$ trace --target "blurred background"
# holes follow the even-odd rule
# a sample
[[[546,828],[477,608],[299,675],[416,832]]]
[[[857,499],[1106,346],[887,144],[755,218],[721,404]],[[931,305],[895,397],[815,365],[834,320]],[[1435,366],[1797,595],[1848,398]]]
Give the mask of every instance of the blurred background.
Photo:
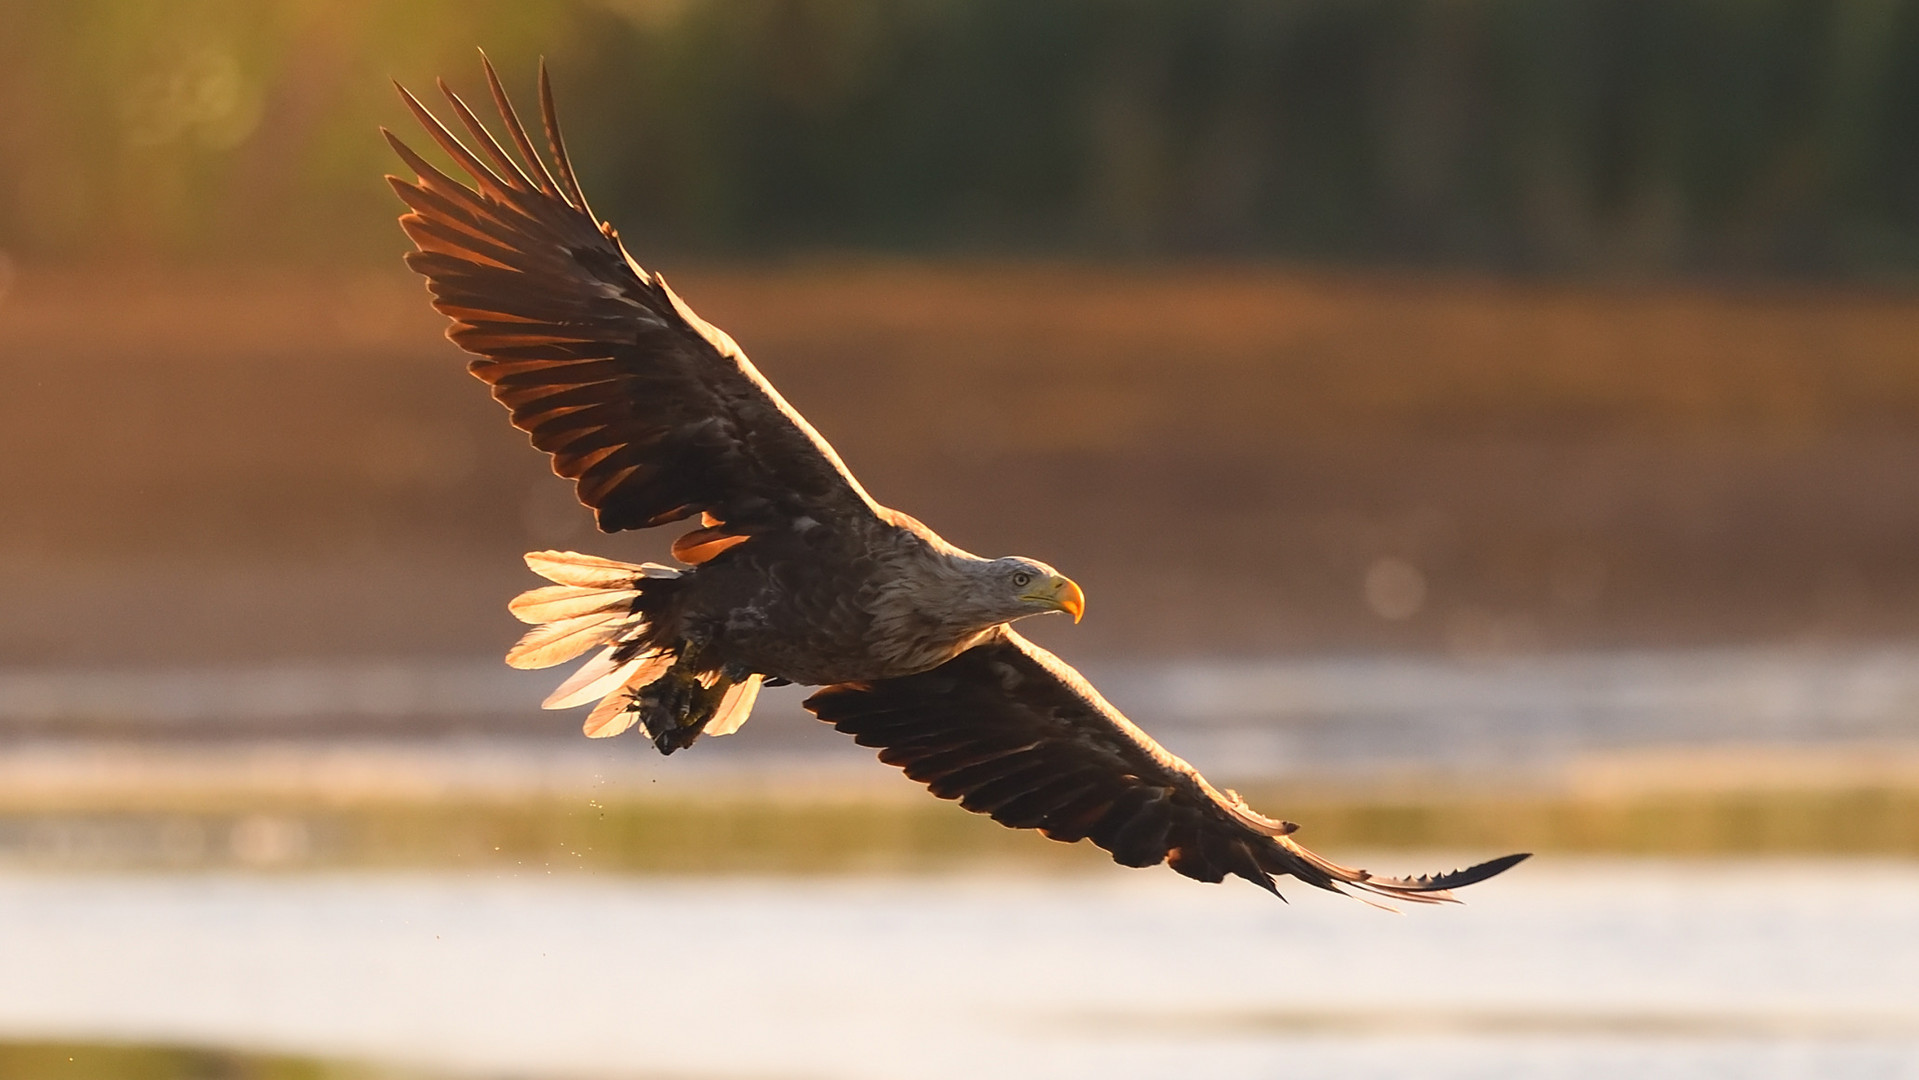
[[[491,2],[0,0],[0,461],[0,976],[0,1074],[39,1077],[1152,1075],[1203,1067],[1417,1076],[1919,1076],[1919,418],[1919,3],[1897,0],[539,0]],[[1354,905],[1204,887],[995,826],[940,803],[771,692],[744,733],[663,760],[638,740],[587,743],[575,715],[536,708],[558,675],[505,669],[524,550],[553,547],[660,560],[671,536],[603,536],[462,366],[402,255],[381,124],[424,146],[388,81],[485,97],[474,46],[486,48],[524,109],[545,56],[584,189],[639,259],[737,339],[875,493],[972,550],[1045,558],[1087,588],[1084,624],[1025,623],[1166,744],[1331,855],[1421,871],[1522,848],[1542,855],[1453,910],[1388,921]],[[1453,973],[1445,986],[1402,986],[1367,974],[1413,965]]]

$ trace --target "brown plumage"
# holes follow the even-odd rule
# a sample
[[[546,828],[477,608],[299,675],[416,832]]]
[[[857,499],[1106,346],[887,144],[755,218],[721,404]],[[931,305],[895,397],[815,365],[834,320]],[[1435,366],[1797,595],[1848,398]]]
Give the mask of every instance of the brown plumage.
[[[1081,616],[1080,588],[1042,563],[1022,557],[986,559],[953,547],[915,519],[874,503],[821,436],[778,395],[728,336],[696,316],[658,276],[631,260],[613,229],[591,215],[565,151],[544,66],[539,99],[552,165],[539,155],[488,63],[486,83],[514,154],[442,83],[441,88],[476,154],[402,87],[405,104],[471,183],[450,178],[386,133],[417,179],[387,178],[411,210],[399,220],[418,250],[407,255],[479,376],[608,532],[700,519],[671,549],[686,568],[633,564],[569,552],[532,552],[527,565],[556,584],[521,595],[510,608],[534,627],[507,656],[516,667],[546,667],[600,650],[546,701],[555,709],[597,701],[583,728],[598,738],[638,725],[663,753],[739,727],[768,680],[826,686],[806,706],[932,790],[1003,823],[1067,841],[1090,839],[1128,866],[1161,862],[1205,882],[1238,875],[1275,892],[1274,875],[1412,900],[1447,899],[1446,889],[1496,875],[1525,856],[1511,856],[1447,875],[1395,880],[1337,866],[1292,843],[1290,826],[1255,814],[1230,792],[1222,793],[1125,719],[1064,664],[1010,630],[1010,621],[1055,610]]]
[[[1076,671],[1008,627],[999,627],[978,645],[939,667],[911,676],[827,687],[805,702],[811,711],[929,788],[932,793],[1013,828],[1032,828],[1063,842],[1090,839],[1125,866],[1149,866],[1164,861],[1181,874],[1211,883],[1236,875],[1275,892],[1273,875],[1291,875],[1318,887],[1337,890],[1341,884],[1393,898],[1426,901],[1445,898],[1442,891],[1492,877],[1527,856],[1509,856],[1452,873],[1408,879],[1386,878],[1331,863],[1290,840],[1295,826],[1254,813],[1234,792],[1217,790],[1186,762],[1168,752],[1101,697]]]

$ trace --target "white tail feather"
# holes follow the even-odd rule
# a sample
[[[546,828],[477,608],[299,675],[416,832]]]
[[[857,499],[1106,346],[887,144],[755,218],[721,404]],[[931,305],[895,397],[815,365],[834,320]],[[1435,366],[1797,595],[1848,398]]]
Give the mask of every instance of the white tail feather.
[[[527,591],[509,603],[509,610],[523,621],[536,624],[506,656],[507,663],[518,668],[542,668],[568,661],[599,645],[614,644],[575,670],[542,704],[547,709],[569,708],[599,699],[582,726],[587,737],[604,738],[626,731],[638,720],[638,712],[631,710],[632,691],[651,682],[673,663],[674,657],[651,652],[617,661],[620,646],[638,648],[648,630],[644,617],[633,609],[642,592],[642,579],[678,578],[681,571],[653,563],[635,564],[573,552],[543,551],[524,555],[528,568],[557,584]],[[731,691],[722,700],[723,710],[740,697]]]
[[[608,650],[581,667],[548,697],[541,706],[546,709],[561,709],[574,707],[605,696],[618,690],[635,687],[650,682],[672,663],[672,657],[650,653],[619,664],[611,660],[613,649]]]
[[[630,617],[624,611],[617,610],[579,616],[541,625],[528,632],[506,655],[506,663],[516,668],[529,669],[550,667],[572,659],[590,649],[613,639],[625,626]]]
[[[755,674],[731,687],[725,692],[713,716],[704,727],[703,733],[710,736],[721,736],[734,733],[748,718],[761,688],[763,676]]]
[[[606,696],[583,722],[582,731],[588,738],[606,738],[621,734],[638,720],[638,711],[629,711],[630,700],[623,688]]]
[[[595,694],[584,694],[580,691],[606,684],[607,690],[624,679],[624,673],[643,658],[631,658],[627,661],[615,660],[620,644],[610,645],[578,668],[542,702],[542,709],[567,708],[604,695],[606,688]]]
[[[542,551],[525,553],[524,558],[529,569],[543,577],[562,585],[595,588],[625,588],[637,578],[677,577],[681,573],[674,568],[652,563],[635,564],[574,552]]]
[[[525,553],[524,558],[529,569],[543,577],[562,585],[605,588],[623,586],[644,575],[642,566],[574,552],[543,551]]]
[[[628,608],[640,592],[630,589],[606,589],[578,586],[554,585],[534,589],[521,594],[509,602],[509,611],[522,622],[540,624],[620,608]]]

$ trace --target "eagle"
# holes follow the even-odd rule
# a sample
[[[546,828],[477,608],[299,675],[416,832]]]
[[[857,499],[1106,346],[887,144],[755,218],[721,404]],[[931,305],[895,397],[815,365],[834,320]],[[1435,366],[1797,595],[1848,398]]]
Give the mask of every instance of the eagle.
[[[665,755],[741,727],[763,685],[821,686],[803,705],[943,800],[1062,842],[1092,841],[1124,866],[1167,865],[1186,877],[1212,883],[1237,876],[1277,895],[1281,875],[1327,890],[1424,903],[1452,899],[1449,890],[1495,876],[1528,856],[1519,853],[1442,874],[1390,878],[1333,863],[1293,841],[1296,825],[1256,813],[1234,791],[1218,789],[1126,718],[1071,667],[1013,630],[1012,622],[1050,612],[1081,619],[1086,599],[1078,584],[1032,557],[984,558],[955,546],[913,517],[875,502],[826,441],[757,370],[740,347],[628,254],[615,229],[590,211],[563,142],[545,62],[537,84],[547,155],[539,153],[484,54],[484,78],[511,153],[443,79],[437,83],[468,139],[464,142],[396,81],[403,103],[466,178],[454,180],[386,129],[381,131],[415,178],[386,177],[408,209],[398,220],[415,247],[405,263],[426,279],[434,308],[452,320],[446,336],[475,358],[467,364],[608,533],[698,522],[670,545],[677,567],[548,550],[526,555],[529,568],[552,583],[511,600],[511,613],[534,627],[505,656],[515,668],[545,668],[594,652],[543,704],[556,710],[592,704],[583,733],[599,739],[637,728]]]

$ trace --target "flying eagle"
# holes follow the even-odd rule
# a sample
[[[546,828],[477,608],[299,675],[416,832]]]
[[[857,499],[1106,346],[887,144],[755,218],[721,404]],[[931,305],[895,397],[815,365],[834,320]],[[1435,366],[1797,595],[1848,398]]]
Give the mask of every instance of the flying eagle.
[[[399,222],[416,247],[405,262],[428,281],[435,308],[453,320],[447,337],[476,358],[468,364],[609,533],[699,519],[671,548],[682,569],[552,551],[527,554],[529,568],[555,583],[513,599],[511,612],[534,627],[506,656],[516,668],[545,668],[599,650],[544,702],[551,709],[597,703],[583,722],[586,736],[607,738],[637,725],[663,754],[739,728],[763,684],[821,685],[804,706],[945,800],[1066,843],[1088,838],[1128,867],[1161,863],[1202,882],[1239,876],[1277,894],[1275,875],[1290,875],[1319,888],[1419,901],[1449,900],[1448,889],[1485,880],[1526,858],[1516,854],[1445,874],[1393,879],[1334,864],[1292,841],[1293,824],[1259,815],[1234,793],[1217,789],[1110,706],[1076,671],[1010,628],[1013,621],[1050,611],[1082,616],[1082,589],[1044,563],[1025,557],[982,558],[950,544],[922,523],[871,498],[823,437],[779,395],[730,337],[695,314],[657,273],[646,271],[589,209],[563,144],[544,63],[538,89],[550,163],[535,148],[488,62],[486,83],[514,155],[441,80],[439,86],[471,140],[469,147],[401,86],[406,106],[468,179],[457,182],[383,131],[417,179],[386,178],[409,208]]]

